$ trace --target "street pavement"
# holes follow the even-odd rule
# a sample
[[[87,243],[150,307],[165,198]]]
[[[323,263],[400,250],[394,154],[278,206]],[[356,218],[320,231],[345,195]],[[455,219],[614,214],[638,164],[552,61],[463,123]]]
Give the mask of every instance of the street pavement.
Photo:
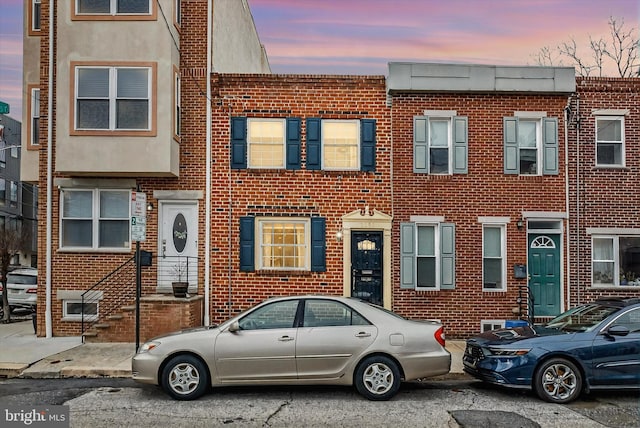
[[[135,343],[82,343],[81,337],[62,337],[44,338],[35,336],[32,321],[23,321],[6,324],[0,324],[0,377],[16,377],[45,379],[49,378],[100,377],[113,377],[126,378],[131,377],[131,359],[135,352]],[[456,378],[465,377],[462,368],[462,357],[465,345],[463,340],[447,340],[446,348],[452,355],[451,373],[444,378]]]

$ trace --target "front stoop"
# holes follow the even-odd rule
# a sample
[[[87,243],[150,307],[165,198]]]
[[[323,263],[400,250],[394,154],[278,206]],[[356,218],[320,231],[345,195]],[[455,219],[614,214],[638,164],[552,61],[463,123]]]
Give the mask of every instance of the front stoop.
[[[155,294],[142,297],[140,303],[141,320],[140,331],[140,340],[145,341],[159,335],[187,328],[202,326],[203,321],[203,296],[197,295],[190,295],[184,298],[177,298],[172,295],[162,294]],[[135,305],[128,305],[121,308],[121,312],[105,317],[105,321],[94,325],[91,329],[84,333],[85,341],[93,343],[104,342],[135,342]]]

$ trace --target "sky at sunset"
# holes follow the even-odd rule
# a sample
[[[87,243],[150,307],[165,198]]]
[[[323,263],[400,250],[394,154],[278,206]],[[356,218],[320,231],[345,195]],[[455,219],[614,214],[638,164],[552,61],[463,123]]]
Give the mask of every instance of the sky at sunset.
[[[625,29],[638,28],[640,20],[640,0],[248,0],[261,41],[265,45],[273,73],[336,74],[387,74],[387,62],[401,61],[424,62],[457,62],[502,65],[535,65],[533,55],[545,46],[553,47],[574,37],[587,57],[588,36],[609,38],[608,18],[612,16],[624,20]],[[0,100],[10,104],[12,117],[21,120],[22,17],[23,0],[0,0]]]

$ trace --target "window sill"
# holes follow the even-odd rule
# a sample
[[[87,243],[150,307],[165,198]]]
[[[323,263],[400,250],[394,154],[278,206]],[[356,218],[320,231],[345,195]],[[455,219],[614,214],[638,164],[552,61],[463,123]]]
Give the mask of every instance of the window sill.
[[[623,165],[597,165],[591,169],[593,170],[591,171],[606,170],[614,170],[626,172],[630,172],[631,170],[632,169]]]
[[[59,253],[87,253],[93,254],[98,253],[119,254],[128,254],[132,253],[131,248],[115,249],[104,249],[82,248],[60,248],[56,251]]]
[[[588,289],[593,290],[625,290],[636,291],[640,289],[640,284],[636,285],[609,285],[603,284],[599,285],[593,284],[592,285],[588,287]]]
[[[82,322],[82,318],[80,316],[76,317],[63,316],[61,319],[62,322]],[[98,320],[98,317],[93,316],[91,317],[85,317],[84,322],[94,322]]]
[[[259,275],[268,276],[311,276],[313,272],[309,271],[293,270],[267,270],[264,269],[260,270],[256,270],[255,273]]]

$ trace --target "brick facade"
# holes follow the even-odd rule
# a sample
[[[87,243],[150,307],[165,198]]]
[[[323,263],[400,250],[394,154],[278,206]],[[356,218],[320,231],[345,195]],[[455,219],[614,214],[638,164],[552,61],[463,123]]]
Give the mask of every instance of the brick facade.
[[[572,306],[600,297],[609,296],[640,297],[640,286],[598,286],[592,283],[592,237],[598,235],[592,230],[600,229],[600,235],[632,237],[640,233],[638,229],[639,214],[635,206],[639,188],[638,176],[640,170],[640,78],[577,78],[577,95],[571,99],[571,131],[569,135],[570,207],[572,257],[569,286]],[[596,119],[600,115],[624,116],[624,167],[596,167]]]

